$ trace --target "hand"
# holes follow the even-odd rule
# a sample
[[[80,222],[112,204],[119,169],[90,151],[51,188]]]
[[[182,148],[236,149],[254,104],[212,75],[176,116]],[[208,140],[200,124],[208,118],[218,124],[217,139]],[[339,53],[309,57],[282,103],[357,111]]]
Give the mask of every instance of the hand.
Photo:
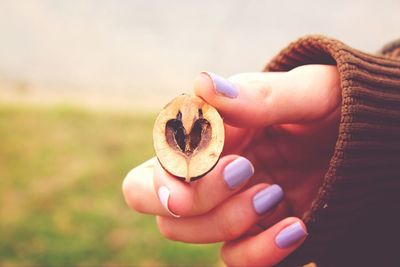
[[[218,109],[224,119],[226,132],[226,137],[223,155],[214,169],[201,179],[188,185],[166,173],[154,158],[132,170],[124,180],[123,190],[127,204],[139,212],[157,215],[157,221],[161,233],[170,239],[193,243],[225,242],[222,251],[222,259],[230,266],[274,265],[282,260],[299,246],[306,239],[306,228],[302,221],[295,217],[300,217],[309,209],[327,170],[338,132],[341,99],[338,73],[335,66],[315,65],[307,65],[282,73],[250,73],[235,75],[227,80],[210,73],[201,73],[194,83],[194,90],[196,94]]]

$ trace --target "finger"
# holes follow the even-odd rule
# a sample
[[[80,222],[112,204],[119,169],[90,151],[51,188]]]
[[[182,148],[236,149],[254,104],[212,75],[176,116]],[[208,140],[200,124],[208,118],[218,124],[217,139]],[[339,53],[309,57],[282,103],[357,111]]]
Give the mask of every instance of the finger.
[[[227,198],[242,188],[254,173],[254,168],[250,161],[245,158],[235,155],[223,156],[214,168],[202,178],[189,184],[179,180],[168,173],[158,164],[155,169],[154,182],[155,191],[159,193],[159,198],[162,204],[172,215],[185,216],[192,216],[205,213],[212,209]]]
[[[322,118],[335,110],[340,103],[339,76],[336,66],[320,65],[306,65],[294,69],[288,72],[267,72],[239,74],[226,79],[212,73],[206,72],[201,73],[196,79],[194,85],[194,93],[218,109],[226,122],[239,127],[257,127],[278,124],[305,122],[317,120]]]
[[[210,212],[206,214],[199,216],[176,219],[163,217],[158,217],[157,221],[161,233],[169,239],[192,243],[210,243],[236,239],[245,233],[255,224],[262,219],[266,220],[270,217],[274,217],[279,216],[281,219],[287,216],[287,211],[285,205],[281,201],[283,198],[283,190],[277,185],[258,184],[243,192],[232,197]]]
[[[154,167],[157,161],[156,158],[152,158],[135,168],[131,170],[125,178],[122,185],[122,189],[125,200],[128,206],[140,213],[155,214],[168,216],[169,214],[162,206],[154,189],[153,183]]]
[[[222,155],[235,154],[239,154],[243,151],[247,148],[249,144],[254,141],[254,136],[256,132],[256,130],[255,129],[234,127],[228,124],[224,124],[225,132],[225,138],[224,145],[222,153]]]
[[[307,235],[306,225],[298,218],[291,217],[283,220],[258,235],[235,241],[225,243],[222,248],[221,255],[224,262],[229,266],[272,266],[280,262],[297,248],[298,248],[305,239]]]
[[[244,236],[252,236],[257,235],[262,232],[279,222],[281,220],[289,215],[288,208],[285,204],[285,202],[284,201],[283,205],[277,206],[279,207],[277,208],[282,210],[279,212],[275,212],[268,216],[264,218],[262,218],[246,232]]]

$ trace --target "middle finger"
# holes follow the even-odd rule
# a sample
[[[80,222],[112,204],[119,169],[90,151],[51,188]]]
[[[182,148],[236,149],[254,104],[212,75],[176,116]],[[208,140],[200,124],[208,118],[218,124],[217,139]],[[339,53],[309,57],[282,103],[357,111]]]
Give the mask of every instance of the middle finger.
[[[281,219],[287,216],[286,206],[281,201],[283,198],[283,190],[277,185],[258,184],[230,198],[209,213],[199,216],[182,218],[160,217],[157,218],[158,225],[161,233],[169,239],[174,240],[191,243],[210,243],[235,239],[247,233],[249,229],[261,220],[265,223],[268,219],[272,220]]]

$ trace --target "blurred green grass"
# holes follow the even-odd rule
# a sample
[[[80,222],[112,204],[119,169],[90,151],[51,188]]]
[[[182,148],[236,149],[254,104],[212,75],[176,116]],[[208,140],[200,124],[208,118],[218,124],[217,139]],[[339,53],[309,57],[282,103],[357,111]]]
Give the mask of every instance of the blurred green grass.
[[[135,114],[86,110],[78,107],[63,105],[52,107],[38,107],[16,106],[0,104],[0,266],[183,266],[219,266],[218,253],[218,245],[191,245],[167,241],[158,233],[154,217],[141,215],[131,211],[124,202],[121,192],[121,185],[123,178],[130,169],[153,155],[151,132],[155,114]]]

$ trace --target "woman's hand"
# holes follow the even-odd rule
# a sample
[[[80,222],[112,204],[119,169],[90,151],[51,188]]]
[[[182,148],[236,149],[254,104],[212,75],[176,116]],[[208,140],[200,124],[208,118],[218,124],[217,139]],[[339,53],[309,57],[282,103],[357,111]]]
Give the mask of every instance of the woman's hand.
[[[235,75],[227,80],[211,73],[203,73],[198,76],[194,85],[195,94],[201,97],[219,111],[225,122],[226,137],[223,155],[214,169],[201,179],[189,184],[181,182],[166,172],[154,158],[135,168],[128,174],[123,183],[123,190],[127,204],[138,212],[157,215],[157,221],[161,233],[170,239],[193,243],[225,242],[222,251],[222,259],[230,266],[274,265],[282,260],[300,245],[306,237],[306,227],[299,218],[308,210],[320,186],[331,157],[338,132],[341,99],[338,73],[335,66],[317,65],[307,65],[283,73],[250,73]]]

